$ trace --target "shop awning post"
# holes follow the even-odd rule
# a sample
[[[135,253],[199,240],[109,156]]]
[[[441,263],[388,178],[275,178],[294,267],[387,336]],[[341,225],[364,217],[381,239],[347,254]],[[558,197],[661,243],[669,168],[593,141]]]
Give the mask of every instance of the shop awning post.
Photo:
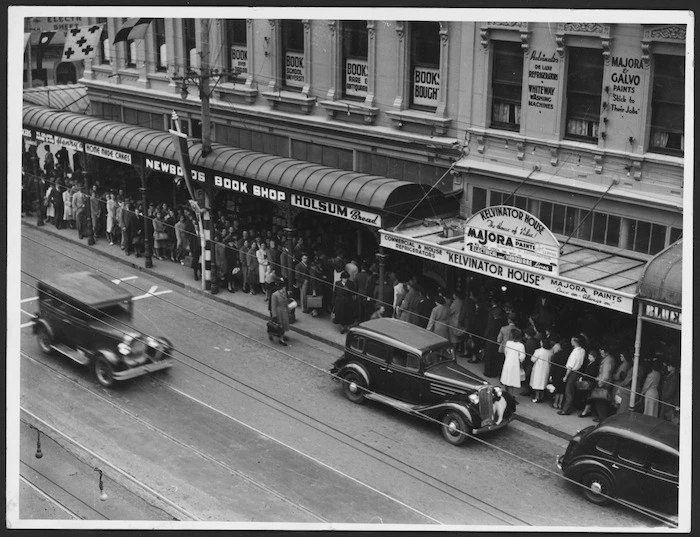
[[[384,247],[379,245],[379,252],[375,255],[378,262],[379,276],[379,304],[384,305],[388,311],[388,305],[383,303],[384,298],[385,277],[385,267],[387,255],[384,252]]]
[[[88,169],[88,156],[85,150],[82,154],[83,164],[81,172],[83,176],[85,192],[86,190],[87,202],[85,208],[86,227],[87,237],[87,245],[95,245],[94,230],[92,224],[92,212],[91,208],[92,198],[90,176]]]
[[[31,157],[32,163],[33,179],[35,186],[35,190],[37,201],[37,226],[40,227],[44,225],[42,210],[43,198],[41,184],[40,171],[39,156],[34,152]]]
[[[642,326],[643,321],[642,318],[643,307],[640,301],[638,305],[637,320],[635,342],[634,347],[633,370],[633,374],[631,388],[630,401],[629,410],[633,411],[635,404],[637,384],[641,346]]]
[[[140,189],[142,201],[142,206],[145,208],[142,216],[144,220],[144,246],[145,268],[153,268],[152,255],[152,245],[151,241],[152,233],[152,224],[149,229],[150,219],[146,213],[146,209],[148,206],[148,189],[145,169],[141,166],[139,166],[139,173],[142,185]]]

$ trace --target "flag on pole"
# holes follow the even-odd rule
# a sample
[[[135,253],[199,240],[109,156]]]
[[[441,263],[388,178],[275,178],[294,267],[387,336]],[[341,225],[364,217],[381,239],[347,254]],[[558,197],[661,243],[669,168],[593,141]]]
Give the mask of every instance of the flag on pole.
[[[140,39],[144,39],[149,25],[154,18],[128,18],[123,24],[115,36],[113,44],[123,41],[126,41]]]
[[[55,31],[45,31],[47,32],[42,32],[39,39],[39,46],[42,47],[48,46],[56,33]]]
[[[30,35],[31,37],[31,32],[25,32],[24,35],[24,46],[25,50],[29,41]]]
[[[104,23],[94,25],[72,28],[67,31],[62,60],[65,61],[73,61],[82,60],[94,56],[102,31]]]

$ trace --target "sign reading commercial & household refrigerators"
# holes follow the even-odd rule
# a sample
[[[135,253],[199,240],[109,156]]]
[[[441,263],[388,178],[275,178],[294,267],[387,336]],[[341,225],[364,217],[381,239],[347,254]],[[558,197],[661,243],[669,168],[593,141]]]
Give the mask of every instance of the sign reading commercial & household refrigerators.
[[[492,206],[477,212],[466,222],[464,232],[465,238],[464,242],[465,250],[478,258],[491,258],[508,261],[533,270],[541,271],[554,275],[558,275],[560,246],[558,241],[547,227],[537,218],[524,210],[511,206]]]
[[[381,246],[452,266],[559,295],[626,313],[633,313],[633,295],[562,277],[545,274],[502,264],[495,259],[479,258],[465,252],[419,240],[415,238],[405,237],[397,233],[380,230]]]

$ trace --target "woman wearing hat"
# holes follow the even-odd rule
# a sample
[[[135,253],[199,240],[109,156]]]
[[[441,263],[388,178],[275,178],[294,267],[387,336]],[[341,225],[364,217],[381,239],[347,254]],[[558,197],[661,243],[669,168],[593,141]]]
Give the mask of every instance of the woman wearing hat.
[[[348,330],[348,327],[354,323],[356,318],[356,310],[355,301],[356,299],[354,283],[349,278],[349,273],[343,270],[340,275],[340,279],[335,285],[333,298],[334,312],[333,322],[340,325],[340,333],[343,334]]]
[[[273,335],[278,337],[278,343],[283,346],[287,346],[287,339],[284,333],[289,330],[290,323],[289,308],[289,303],[286,289],[286,285],[283,279],[277,280],[276,291],[271,295],[270,302],[270,311],[272,320],[279,325],[279,330],[276,334],[268,333],[269,339],[273,341]]]

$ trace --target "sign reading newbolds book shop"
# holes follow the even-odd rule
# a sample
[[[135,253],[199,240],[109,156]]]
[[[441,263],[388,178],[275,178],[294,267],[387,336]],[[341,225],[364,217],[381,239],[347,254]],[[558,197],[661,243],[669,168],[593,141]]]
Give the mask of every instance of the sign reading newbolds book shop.
[[[486,208],[474,214],[465,224],[464,234],[465,250],[477,257],[503,260],[552,275],[558,275],[560,247],[559,242],[549,229],[535,216],[517,207],[500,205]]]

